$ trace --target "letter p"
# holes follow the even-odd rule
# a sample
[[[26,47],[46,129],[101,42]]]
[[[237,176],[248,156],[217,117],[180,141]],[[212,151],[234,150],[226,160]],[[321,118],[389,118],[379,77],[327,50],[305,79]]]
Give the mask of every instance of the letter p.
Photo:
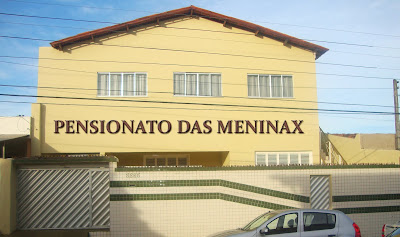
[[[60,120],[56,120],[54,121],[55,123],[55,133],[58,134],[59,134],[59,129],[64,127],[65,125],[64,121]]]

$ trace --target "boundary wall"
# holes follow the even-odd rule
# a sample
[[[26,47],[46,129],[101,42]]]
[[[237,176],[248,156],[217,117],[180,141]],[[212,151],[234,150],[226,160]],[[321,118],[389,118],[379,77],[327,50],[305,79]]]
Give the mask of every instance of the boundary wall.
[[[242,227],[255,217],[270,210],[298,208],[310,208],[310,195],[311,187],[310,180],[312,176],[324,176],[329,178],[329,208],[339,210],[347,214],[359,225],[363,236],[376,236],[380,235],[383,224],[398,221],[400,217],[400,166],[396,165],[319,166],[231,167],[208,168],[202,167],[159,167],[155,168],[143,167],[117,167],[115,162],[110,170],[110,195],[111,223],[110,232],[92,232],[90,236],[205,236],[223,230]]]

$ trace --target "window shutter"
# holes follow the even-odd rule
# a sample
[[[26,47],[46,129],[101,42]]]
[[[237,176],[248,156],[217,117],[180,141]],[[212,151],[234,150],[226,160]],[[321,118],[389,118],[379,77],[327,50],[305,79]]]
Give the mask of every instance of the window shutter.
[[[216,96],[214,97],[220,96],[222,95],[221,90],[221,75],[217,74],[211,74],[211,88],[212,86],[211,92],[211,96]]]
[[[147,94],[147,75],[145,74],[136,74],[136,89],[135,94],[138,96],[146,96]]]
[[[167,161],[168,166],[177,166],[176,158],[168,158]]]
[[[120,96],[121,94],[121,74],[111,74],[110,83],[110,96]]]
[[[292,76],[283,76],[283,97],[293,97],[293,81]]]
[[[268,154],[268,164],[269,166],[273,165],[277,165],[277,154],[271,153],[273,154]]]
[[[157,158],[157,166],[166,166],[166,158]]]
[[[134,96],[134,74],[124,74],[123,77],[123,95],[126,96]]]
[[[185,75],[183,74],[174,74],[174,95],[185,95]]]
[[[267,75],[261,75],[259,76],[260,86],[260,97],[271,97],[270,88],[270,83],[269,76]]]
[[[266,155],[263,153],[257,153],[256,156],[256,165],[266,165]]]
[[[279,165],[288,165],[288,154],[286,153],[279,153]]]
[[[310,164],[309,159],[309,154],[307,153],[301,153],[301,162],[302,166],[304,164]]]
[[[211,96],[211,79],[209,74],[199,74],[199,96]]]
[[[178,166],[186,166],[189,164],[187,162],[187,158],[178,158]]]
[[[291,153],[290,156],[290,164],[300,164],[299,160],[298,153]]]
[[[259,96],[258,85],[258,76],[256,75],[248,75],[248,96],[254,97],[258,97]]]
[[[281,76],[272,75],[271,77],[272,93],[272,97],[282,97],[282,85]]]
[[[155,166],[156,164],[156,159],[154,158],[147,158],[146,161],[146,166]]]
[[[106,74],[98,74],[98,84],[97,95],[100,96],[108,96],[108,87],[109,83],[108,80],[109,80],[108,76],[110,75]]]
[[[186,74],[186,95],[192,96],[196,96],[197,94],[197,75],[195,74]]]

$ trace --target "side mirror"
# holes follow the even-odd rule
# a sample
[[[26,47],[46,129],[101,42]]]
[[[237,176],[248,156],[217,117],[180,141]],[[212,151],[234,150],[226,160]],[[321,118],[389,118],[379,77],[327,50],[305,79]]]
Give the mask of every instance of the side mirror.
[[[269,230],[268,227],[265,228],[260,229],[259,233],[260,231],[260,234],[267,235]]]

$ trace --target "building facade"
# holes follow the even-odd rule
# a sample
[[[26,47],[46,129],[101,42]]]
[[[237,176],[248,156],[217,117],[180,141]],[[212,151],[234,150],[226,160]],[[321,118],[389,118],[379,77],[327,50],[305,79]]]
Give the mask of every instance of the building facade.
[[[80,34],[51,43],[51,47],[40,47],[37,103],[32,104],[31,140],[33,157],[0,160],[0,168],[6,179],[1,183],[3,192],[0,198],[7,212],[1,220],[0,232],[8,234],[15,229],[22,231],[40,231],[75,230],[90,236],[205,236],[222,230],[242,227],[256,216],[271,210],[302,208],[334,209],[346,212],[361,228],[364,236],[375,236],[380,233],[382,225],[400,217],[398,165],[376,165],[350,166],[341,158],[327,166],[311,166],[335,160],[324,151],[320,152],[321,145],[318,115],[315,61],[328,49],[254,24],[191,6]]]
[[[395,149],[395,134],[329,134],[329,139],[332,143],[346,160],[350,164],[400,164],[400,151]]]
[[[51,43],[51,47],[40,47],[39,58],[38,96],[37,103],[32,105],[32,152],[34,156],[47,155],[88,154],[111,155],[118,157],[120,166],[205,166],[303,164],[320,164],[318,110],[317,99],[315,60],[329,49],[254,24],[199,8],[191,6],[184,8],[137,19],[133,21],[80,34]]]

